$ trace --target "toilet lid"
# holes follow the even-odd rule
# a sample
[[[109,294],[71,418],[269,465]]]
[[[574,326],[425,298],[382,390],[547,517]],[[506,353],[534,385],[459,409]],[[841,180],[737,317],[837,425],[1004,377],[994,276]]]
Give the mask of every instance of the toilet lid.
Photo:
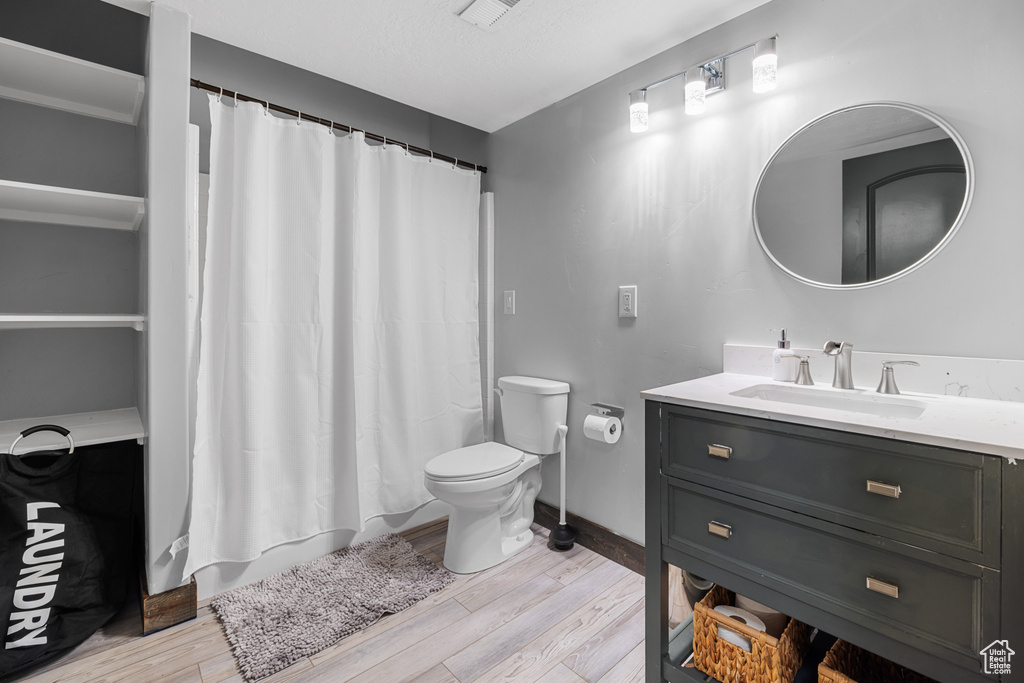
[[[425,466],[425,473],[430,479],[452,481],[479,479],[498,475],[513,469],[522,462],[524,454],[520,451],[503,444],[492,442],[488,442],[466,447],[444,453],[430,460]]]

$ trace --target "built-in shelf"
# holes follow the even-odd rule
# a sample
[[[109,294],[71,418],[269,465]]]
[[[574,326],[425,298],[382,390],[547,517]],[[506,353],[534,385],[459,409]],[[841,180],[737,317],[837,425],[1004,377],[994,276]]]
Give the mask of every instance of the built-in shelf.
[[[145,321],[145,316],[137,314],[99,314],[95,315],[83,314],[0,314],[0,330],[58,328],[95,328],[126,327],[142,331]]]
[[[0,38],[0,97],[134,125],[137,123],[145,91],[145,80],[142,76],[52,52],[6,39]]]
[[[143,198],[42,185],[6,180],[0,180],[0,219],[121,230],[137,230],[145,212],[145,202]]]
[[[10,445],[21,432],[36,425],[51,424],[60,426],[69,430],[76,446],[82,446],[128,440],[137,440],[146,437],[137,408],[133,408],[19,419],[0,422],[0,452],[8,453]],[[23,439],[17,446],[18,454],[43,449],[53,449],[66,447],[68,441],[59,434],[52,432],[39,432]]]

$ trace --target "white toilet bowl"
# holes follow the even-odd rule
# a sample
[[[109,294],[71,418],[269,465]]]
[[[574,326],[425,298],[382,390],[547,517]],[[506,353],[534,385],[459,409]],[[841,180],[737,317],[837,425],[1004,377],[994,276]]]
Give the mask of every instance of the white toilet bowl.
[[[444,453],[427,463],[424,473],[424,483],[429,493],[451,505],[443,565],[454,573],[473,573],[494,566],[529,546],[533,539],[532,524],[534,503],[541,484],[539,457],[499,443],[488,442]]]
[[[560,381],[524,376],[499,377],[496,392],[499,396],[503,430],[507,445],[491,442],[461,448],[439,455],[428,462],[424,469],[425,488],[433,495],[451,505],[443,566],[456,573],[472,573],[494,566],[529,546],[532,541],[533,506],[541,485],[540,468],[541,456],[559,452],[566,419],[569,384]]]

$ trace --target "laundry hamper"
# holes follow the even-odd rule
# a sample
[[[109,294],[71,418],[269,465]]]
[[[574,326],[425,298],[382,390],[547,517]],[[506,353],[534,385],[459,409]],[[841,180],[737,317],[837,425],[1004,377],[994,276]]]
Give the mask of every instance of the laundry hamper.
[[[124,601],[132,567],[134,494],[139,448],[133,441],[94,445],[76,449],[69,431],[57,425],[40,425],[21,432],[24,437],[40,431],[56,431],[68,439],[68,449],[47,450],[13,455],[16,438],[8,453],[0,454],[0,653],[0,681],[42,664],[79,645],[118,611]]]
[[[729,604],[729,595],[725,588],[716,585],[694,608],[694,661],[696,668],[724,683],[790,683],[801,665],[809,644],[811,628],[795,619],[789,619],[780,639],[740,623],[715,611],[716,606]],[[718,629],[720,625],[751,639],[751,653],[718,637]]]
[[[866,651],[843,640],[837,640],[829,650],[824,659],[818,666],[818,683],[936,683],[934,680],[912,671],[873,653]]]

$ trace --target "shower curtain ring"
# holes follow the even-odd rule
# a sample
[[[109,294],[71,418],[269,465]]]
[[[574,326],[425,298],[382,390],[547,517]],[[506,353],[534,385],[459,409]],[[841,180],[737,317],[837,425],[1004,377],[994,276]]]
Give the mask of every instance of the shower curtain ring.
[[[217,100],[219,104],[219,101],[220,103],[223,95],[223,87],[220,87]]]
[[[301,111],[298,111],[297,119],[296,121],[297,125],[300,125],[302,120],[302,116]]]
[[[381,137],[383,137],[382,147],[386,147],[388,143],[388,141],[386,135]]]
[[[409,153],[409,144],[407,143],[405,143],[405,154],[408,155]]]
[[[333,120],[330,120],[328,128],[329,134],[333,135],[334,124]]]
[[[265,113],[264,111],[265,116],[268,116],[269,114],[269,101],[265,101]]]
[[[453,170],[457,170],[458,166],[458,160],[459,159],[455,158],[453,166]]]
[[[430,162],[432,162],[434,158],[434,154],[433,150],[430,150]]]

